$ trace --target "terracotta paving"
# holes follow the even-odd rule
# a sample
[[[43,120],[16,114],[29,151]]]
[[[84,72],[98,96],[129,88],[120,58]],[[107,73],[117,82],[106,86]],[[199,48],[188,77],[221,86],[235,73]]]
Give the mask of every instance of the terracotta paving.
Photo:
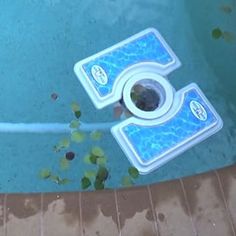
[[[159,235],[166,236],[172,235],[179,236],[194,236],[195,232],[192,224],[192,220],[189,211],[188,207],[182,187],[181,181],[177,180],[178,181],[174,181],[153,185],[150,187],[154,209],[157,218],[158,230]]]
[[[123,189],[115,192],[117,196],[117,205],[120,222],[120,227],[121,235],[128,236],[144,235],[153,236],[157,235],[157,230],[155,218],[153,209],[150,199],[149,193],[147,187],[136,187],[138,188]]]
[[[90,192],[38,194],[0,194],[0,236],[236,236],[236,165],[230,167],[200,175],[195,176],[148,186],[129,188],[125,189]]]
[[[113,236],[119,235],[119,223],[118,216],[116,208],[116,201],[114,191],[105,191],[105,198],[103,191],[98,191],[95,195],[94,192],[87,192],[80,194],[81,211],[82,235],[87,236],[93,235],[98,236],[106,236],[115,235]]]

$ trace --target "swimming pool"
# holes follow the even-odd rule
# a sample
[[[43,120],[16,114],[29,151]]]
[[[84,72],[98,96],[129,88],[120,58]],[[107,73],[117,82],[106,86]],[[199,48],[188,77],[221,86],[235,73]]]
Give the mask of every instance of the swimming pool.
[[[76,62],[116,43],[150,26],[157,28],[162,34],[181,60],[183,66],[168,77],[177,90],[192,82],[197,82],[224,120],[224,127],[219,133],[188,151],[154,172],[146,176],[141,176],[135,180],[135,185],[147,184],[199,173],[236,163],[236,96],[234,90],[236,86],[236,42],[232,32],[235,36],[236,9],[235,2],[218,0],[202,1],[190,1],[180,0],[176,2],[168,0],[129,1],[125,0],[104,0],[100,2],[92,0],[80,1],[44,0],[40,1],[32,0],[13,1],[9,2],[2,0],[0,4],[0,76],[1,82],[0,105],[0,122],[29,123],[51,123],[55,122],[68,123],[74,118],[70,108],[72,102],[77,101],[80,105],[82,113],[81,119],[85,122],[114,122],[112,106],[98,111],[93,105],[74,74],[73,67]],[[102,147],[108,159],[107,165],[110,175],[105,187],[112,188],[122,187],[121,180],[126,175],[130,165],[127,159],[109,132],[103,132],[102,138],[98,141],[92,141],[88,136],[82,144],[74,144],[69,150],[75,151],[76,156],[73,161],[69,161],[70,168],[61,168],[60,161],[65,152],[56,153],[53,148],[67,134],[0,133],[0,159],[1,163],[0,174],[0,192],[25,192],[70,191],[81,190],[80,180],[84,175],[84,171],[92,168],[83,161],[84,157],[94,145]],[[71,180],[66,184],[58,184],[48,179],[43,179],[38,176],[42,169],[50,171],[61,178]],[[228,32],[225,38],[216,39],[212,38],[212,30],[217,28]]]

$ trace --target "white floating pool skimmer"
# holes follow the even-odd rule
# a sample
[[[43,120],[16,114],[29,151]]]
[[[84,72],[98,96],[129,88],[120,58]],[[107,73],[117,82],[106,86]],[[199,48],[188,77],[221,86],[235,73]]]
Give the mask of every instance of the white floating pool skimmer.
[[[132,164],[138,169],[141,174],[147,174],[169,161],[192,146],[200,142],[221,129],[223,124],[220,117],[196,84],[192,83],[178,91],[175,90],[166,77],[169,73],[181,66],[180,61],[156,29],[147,29],[109,48],[83,60],[77,63],[74,68],[76,74],[95,106],[99,109],[114,103],[122,99],[125,106],[133,115],[132,117],[120,122],[112,127],[111,131],[114,137]]]

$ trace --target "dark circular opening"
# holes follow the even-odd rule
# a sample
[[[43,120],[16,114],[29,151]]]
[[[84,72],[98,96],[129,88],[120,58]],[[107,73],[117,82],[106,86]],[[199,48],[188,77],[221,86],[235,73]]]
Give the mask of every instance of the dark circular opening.
[[[157,109],[160,105],[160,100],[161,102],[160,96],[157,90],[153,87],[149,85],[147,85],[140,83],[138,83],[134,85],[131,91],[131,98],[136,107],[144,111],[153,111]]]

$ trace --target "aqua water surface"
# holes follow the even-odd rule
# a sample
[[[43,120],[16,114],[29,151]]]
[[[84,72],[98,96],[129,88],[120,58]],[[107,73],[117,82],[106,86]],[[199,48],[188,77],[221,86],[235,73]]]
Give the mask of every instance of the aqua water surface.
[[[107,122],[114,121],[113,110],[111,106],[101,110],[95,108],[74,74],[73,67],[76,62],[116,43],[148,27],[154,27],[158,29],[182,62],[182,67],[170,74],[169,79],[175,88],[179,89],[192,82],[196,82],[204,92],[224,121],[224,128],[217,134],[191,149],[151,174],[139,177],[135,182],[136,185],[147,184],[195,174],[234,164],[236,160],[236,54],[236,42],[232,35],[236,35],[236,10],[235,1],[226,0],[192,1],[179,0],[174,2],[169,0],[103,0],[99,1],[89,0],[44,0],[40,1],[32,0],[12,1],[0,0],[0,122],[19,122],[32,123],[37,122],[48,123],[53,122],[68,123],[74,118],[70,108],[71,102],[76,101],[80,104],[82,113],[82,120],[88,122]],[[66,171],[60,169],[59,160],[64,155],[63,151],[55,154],[53,148],[66,134],[52,134],[0,133],[0,192],[25,192],[70,191],[81,190],[80,181],[88,165],[83,162],[83,158],[93,145],[100,145],[108,158],[108,166],[110,177],[106,185],[109,189],[121,187],[121,178],[125,176],[130,165],[127,159],[110,133],[106,131],[100,141],[93,142],[88,137],[83,144],[75,144],[71,147],[75,152],[76,156],[74,160],[70,162],[70,168]],[[63,185],[59,185],[51,181],[39,178],[39,173],[44,167],[64,178],[71,179],[70,183]],[[212,39],[212,30],[219,27],[223,31],[231,32],[231,39]],[[232,5],[232,11],[228,12],[223,10],[225,5]],[[56,100],[50,99],[53,92],[59,96]]]

